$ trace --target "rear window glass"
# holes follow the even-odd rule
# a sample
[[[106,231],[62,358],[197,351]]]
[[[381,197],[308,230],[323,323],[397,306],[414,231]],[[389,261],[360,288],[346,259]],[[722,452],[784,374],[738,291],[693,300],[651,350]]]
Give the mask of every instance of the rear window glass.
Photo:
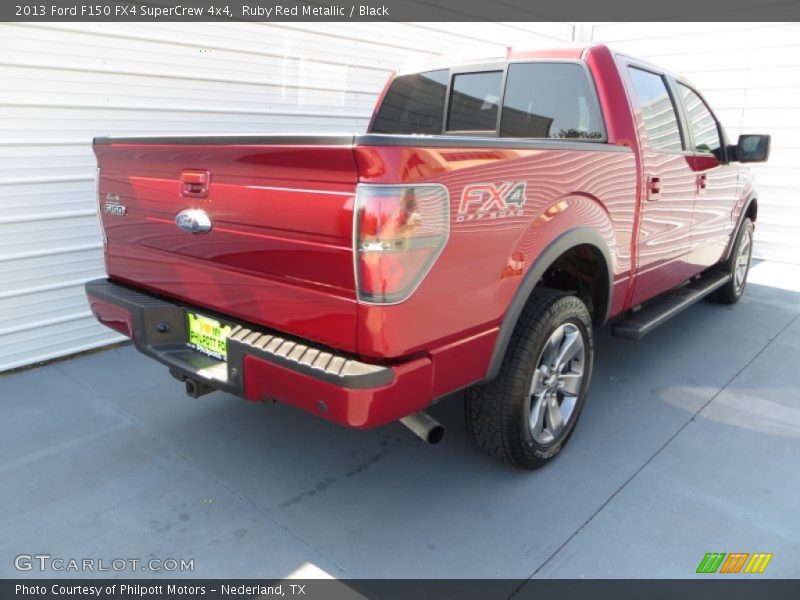
[[[605,133],[596,97],[585,70],[579,65],[564,63],[520,63],[509,65],[500,132],[501,137],[538,138],[553,138],[602,139]]]
[[[397,77],[392,83],[383,100],[372,128],[374,133],[401,134],[441,134],[445,99],[449,73],[447,69]]]
[[[501,89],[502,71],[491,71],[489,72],[467,73],[454,76],[452,86],[447,131],[495,131],[497,126],[497,119]]]

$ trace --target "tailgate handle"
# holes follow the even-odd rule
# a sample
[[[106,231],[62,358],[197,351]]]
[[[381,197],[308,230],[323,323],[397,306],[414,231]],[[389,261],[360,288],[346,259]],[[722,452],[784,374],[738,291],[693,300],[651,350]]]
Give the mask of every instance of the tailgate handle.
[[[207,196],[210,182],[210,171],[190,170],[186,170],[181,173],[180,180],[180,195],[186,197],[194,197],[203,198]]]

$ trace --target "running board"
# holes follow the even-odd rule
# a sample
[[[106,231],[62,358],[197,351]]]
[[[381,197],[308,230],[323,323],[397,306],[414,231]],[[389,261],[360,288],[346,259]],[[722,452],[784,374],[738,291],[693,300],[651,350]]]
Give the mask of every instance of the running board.
[[[667,293],[642,309],[618,320],[612,327],[612,335],[619,337],[638,341],[648,333],[680,312],[692,305],[728,282],[731,276],[727,273],[708,273],[684,286]]]

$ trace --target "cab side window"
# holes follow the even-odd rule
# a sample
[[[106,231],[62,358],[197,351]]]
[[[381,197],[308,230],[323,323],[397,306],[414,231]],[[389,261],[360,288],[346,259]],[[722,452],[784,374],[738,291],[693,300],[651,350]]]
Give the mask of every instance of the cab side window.
[[[497,128],[497,120],[501,91],[502,71],[483,72],[459,74],[454,76],[452,85],[447,130],[451,132],[458,131],[494,132]]]
[[[500,137],[562,139],[601,140],[605,135],[602,119],[596,96],[586,71],[579,64],[565,63],[517,63],[509,65],[500,129]]]
[[[449,75],[449,70],[437,70],[398,77],[392,83],[379,109],[372,129],[372,133],[403,134],[440,134],[442,129],[442,118]]]
[[[690,88],[680,83],[678,85],[679,94],[688,118],[690,128],[694,142],[694,152],[701,154],[710,154],[720,158],[721,141],[717,122],[707,106],[697,93]]]

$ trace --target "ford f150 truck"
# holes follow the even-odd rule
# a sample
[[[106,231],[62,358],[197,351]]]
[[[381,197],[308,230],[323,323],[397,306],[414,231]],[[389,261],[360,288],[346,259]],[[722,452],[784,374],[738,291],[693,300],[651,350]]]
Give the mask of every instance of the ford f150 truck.
[[[742,135],[733,146],[706,101],[691,82],[599,44],[588,48],[509,53],[506,57],[398,74],[385,87],[365,135],[226,135],[96,138],[93,144],[99,167],[98,191],[108,278],[86,284],[91,310],[101,322],[132,338],[138,350],[165,364],[193,397],[218,389],[255,401],[278,400],[345,426],[367,429],[399,420],[429,442],[440,440],[444,429],[423,410],[455,391],[464,390],[467,426],[478,447],[499,460],[523,468],[537,468],[556,456],[573,432],[586,399],[593,365],[593,329],[611,320],[614,335],[636,339],[705,295],[732,304],[742,295],[748,272],[758,205],[750,173],[738,163],[767,160],[770,136]]]

